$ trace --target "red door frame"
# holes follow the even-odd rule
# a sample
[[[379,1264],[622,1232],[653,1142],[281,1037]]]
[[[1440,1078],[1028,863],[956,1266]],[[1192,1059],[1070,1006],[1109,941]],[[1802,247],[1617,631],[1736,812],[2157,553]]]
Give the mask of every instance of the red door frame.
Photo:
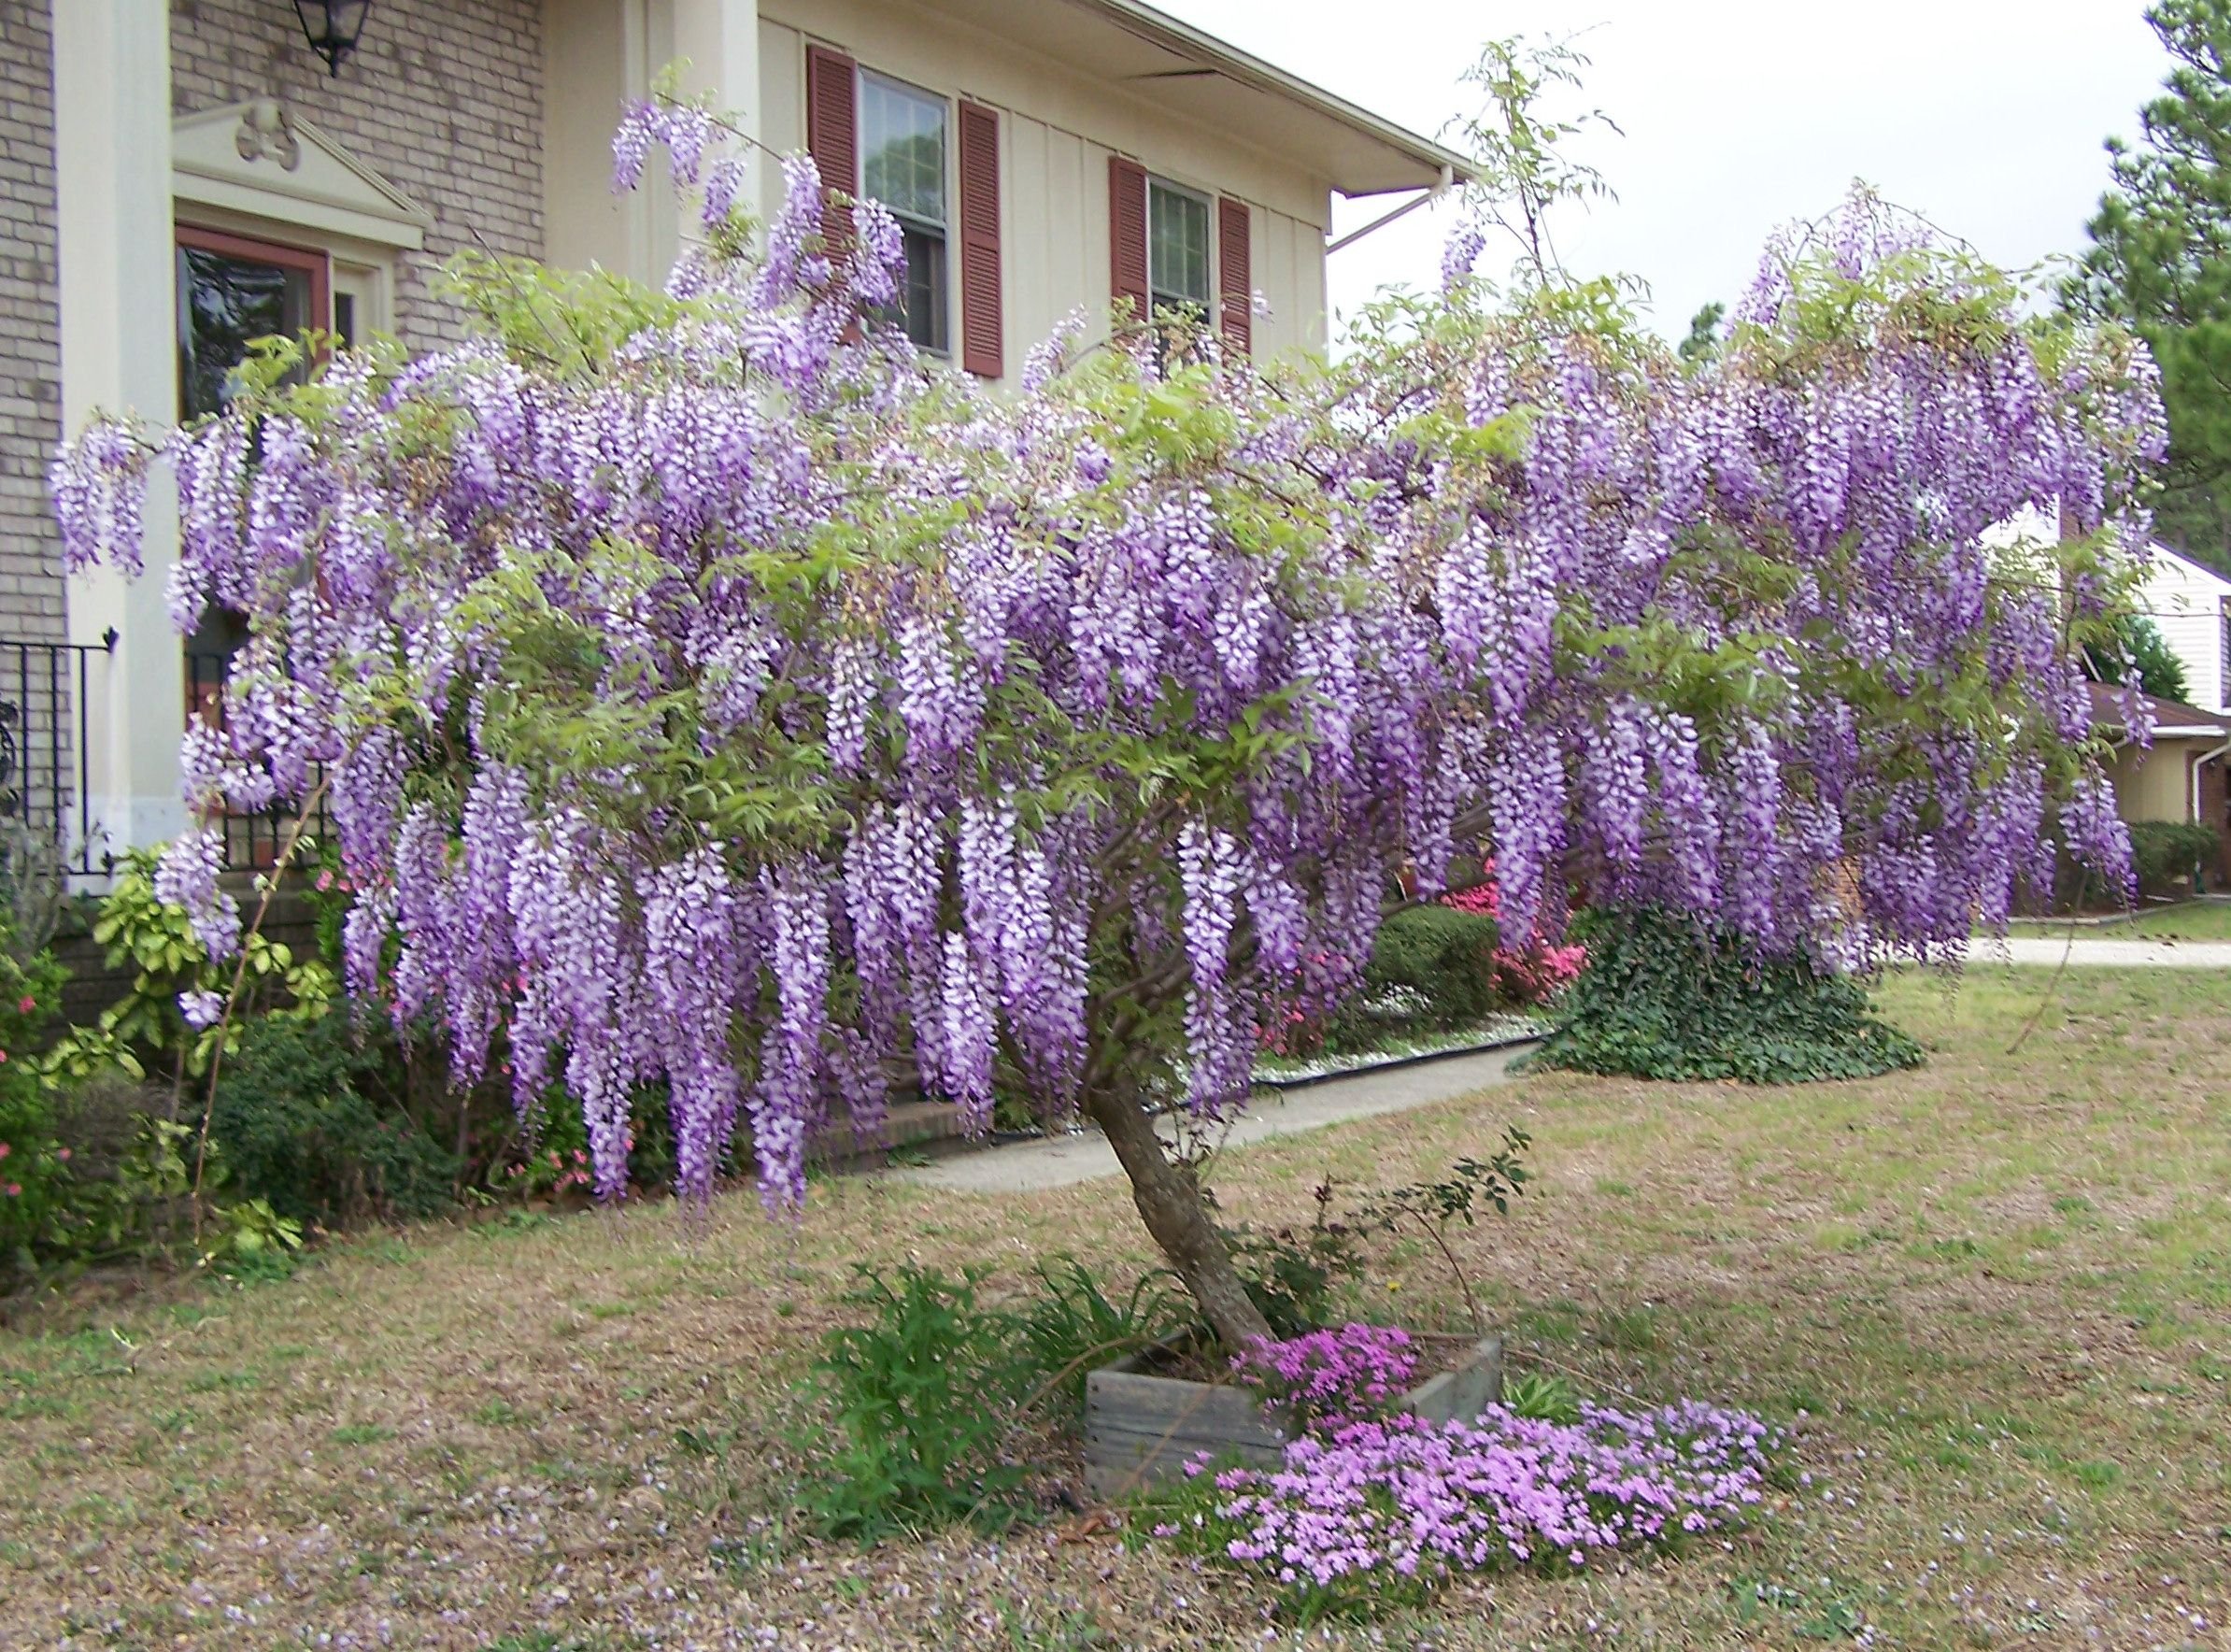
[[[320,331],[331,331],[331,257],[325,252],[180,223],[175,226],[175,239],[178,246],[306,272],[310,283],[310,325]]]

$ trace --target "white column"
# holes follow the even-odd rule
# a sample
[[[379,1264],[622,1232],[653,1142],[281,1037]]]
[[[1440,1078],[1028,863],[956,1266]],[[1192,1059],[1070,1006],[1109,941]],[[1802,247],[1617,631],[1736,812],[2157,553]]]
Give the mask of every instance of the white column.
[[[164,428],[178,418],[175,266],[171,164],[171,109],[168,0],[69,0],[53,7],[63,427],[73,434],[96,412],[133,413]],[[178,794],[178,751],[184,719],[183,648],[167,615],[164,585],[178,551],[175,491],[165,474],[151,488],[147,510],[146,575],[134,583],[107,569],[74,577],[65,591],[68,634],[72,642],[98,644],[112,628],[118,638],[113,654],[91,672],[87,791],[92,818],[106,828],[107,847],[117,850],[166,839],[185,824]]]
[[[645,93],[650,72],[647,0],[544,0],[545,105],[544,135],[545,262],[557,266],[584,269],[593,263],[637,280],[652,280],[652,203],[657,191],[650,183],[625,196],[611,192],[612,141],[623,101]]]
[[[743,129],[757,138],[761,129],[758,0],[668,0],[672,12],[672,58],[689,63],[683,78],[687,93],[709,92],[717,107],[730,112]],[[755,219],[764,220],[760,198],[761,167],[749,166],[740,202]]]
[[[654,285],[661,283],[678,253],[689,221],[675,205],[659,155],[653,155],[642,187],[626,196],[610,192],[611,141],[623,100],[647,95],[652,78],[667,64],[686,58],[685,91],[707,91],[756,135],[759,120],[758,0],[543,0],[546,64],[545,224],[547,262],[570,268],[592,263]],[[753,167],[743,198],[746,208],[760,217],[760,168]]]

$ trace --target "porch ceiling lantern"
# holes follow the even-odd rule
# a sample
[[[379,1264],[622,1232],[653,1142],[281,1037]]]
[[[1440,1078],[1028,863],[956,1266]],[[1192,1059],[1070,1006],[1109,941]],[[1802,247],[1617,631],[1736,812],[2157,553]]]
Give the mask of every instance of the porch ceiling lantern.
[[[329,65],[329,77],[337,78],[341,62],[356,50],[370,6],[370,0],[292,0],[307,43]]]

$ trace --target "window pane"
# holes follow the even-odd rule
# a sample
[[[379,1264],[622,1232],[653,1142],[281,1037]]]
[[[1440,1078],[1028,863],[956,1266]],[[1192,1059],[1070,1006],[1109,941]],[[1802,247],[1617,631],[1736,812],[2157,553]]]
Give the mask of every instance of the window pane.
[[[1158,304],[1188,303],[1206,308],[1210,295],[1209,208],[1205,201],[1149,179],[1149,279]]]
[[[945,106],[943,99],[872,78],[861,78],[860,110],[863,194],[884,203],[896,213],[940,228],[945,224]]]
[[[187,418],[220,411],[230,399],[225,381],[228,372],[246,359],[250,341],[272,335],[292,336],[310,324],[310,280],[306,271],[195,248],[180,247],[178,253],[181,414]]]
[[[948,349],[946,278],[946,245],[944,236],[905,224],[902,230],[903,261],[896,304],[872,311],[878,323],[899,325],[918,348],[943,355]]]
[[[939,353],[946,351],[945,246],[944,238],[909,227],[903,234],[905,263],[902,300],[906,333],[917,347]]]

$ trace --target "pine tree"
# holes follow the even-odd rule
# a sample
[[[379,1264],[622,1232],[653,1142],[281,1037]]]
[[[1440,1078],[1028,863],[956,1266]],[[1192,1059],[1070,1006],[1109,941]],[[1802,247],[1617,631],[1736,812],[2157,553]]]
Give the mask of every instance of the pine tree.
[[[2083,314],[2124,320],[2144,334],[2160,364],[2171,434],[2171,452],[2156,513],[2162,535],[2201,560],[2231,572],[2231,0],[2156,0],[2145,15],[2174,61],[2161,94],[2141,108],[2142,141],[2108,140],[2113,182],[2088,228],[2093,243],[2063,296]]]
[[[1685,362],[1695,363],[1712,358],[1720,349],[1720,329],[1726,311],[1725,304],[1715,301],[1702,306],[1692,318],[1688,334],[1677,347],[1679,357]]]

